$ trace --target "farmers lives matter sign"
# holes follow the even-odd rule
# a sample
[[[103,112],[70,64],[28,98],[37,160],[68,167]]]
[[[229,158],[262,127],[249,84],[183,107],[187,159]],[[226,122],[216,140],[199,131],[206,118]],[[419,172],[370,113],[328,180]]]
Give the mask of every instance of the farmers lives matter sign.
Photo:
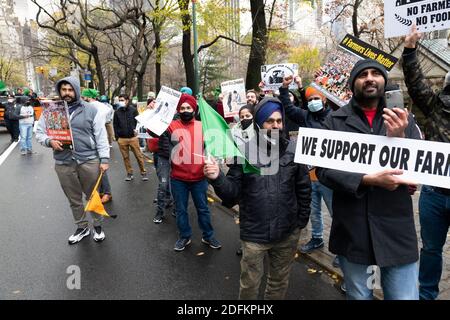
[[[428,32],[438,30],[450,29],[450,0],[384,0],[385,24],[385,37],[388,38],[401,36],[409,34],[410,31],[413,24],[416,24],[419,32]]]

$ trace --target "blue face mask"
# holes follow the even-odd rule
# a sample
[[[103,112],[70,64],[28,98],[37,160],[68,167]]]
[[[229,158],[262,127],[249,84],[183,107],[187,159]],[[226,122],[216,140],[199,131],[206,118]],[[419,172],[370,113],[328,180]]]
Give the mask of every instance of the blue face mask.
[[[323,109],[324,108],[322,100],[313,100],[309,102],[308,103],[308,109],[312,112],[317,112]]]

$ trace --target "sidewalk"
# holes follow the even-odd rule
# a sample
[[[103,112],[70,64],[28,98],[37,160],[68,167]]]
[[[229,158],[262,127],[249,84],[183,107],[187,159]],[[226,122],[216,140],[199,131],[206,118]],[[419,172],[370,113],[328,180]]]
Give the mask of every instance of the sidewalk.
[[[331,218],[323,201],[322,202],[322,208],[324,224],[324,239],[325,247],[317,250],[304,256],[322,267],[330,273],[336,275],[338,279],[335,281],[342,281],[343,274],[341,270],[332,266],[332,262],[334,258],[334,255],[328,251],[328,243],[331,225]],[[444,248],[444,261],[443,272],[440,284],[440,294],[438,298],[440,300],[450,300],[450,234],[447,235],[448,240]],[[416,228],[419,241],[419,251],[422,246],[420,235],[420,228],[418,210],[418,202],[421,191],[417,191],[413,197],[413,201],[414,207]],[[309,222],[306,229],[306,232],[302,232],[301,237],[299,242],[299,246],[309,241],[311,234],[311,225]],[[209,195],[213,198],[220,202],[214,193],[213,188],[209,185]],[[381,299],[382,293],[375,289],[375,296]],[[231,209],[237,213],[238,209],[237,206]]]

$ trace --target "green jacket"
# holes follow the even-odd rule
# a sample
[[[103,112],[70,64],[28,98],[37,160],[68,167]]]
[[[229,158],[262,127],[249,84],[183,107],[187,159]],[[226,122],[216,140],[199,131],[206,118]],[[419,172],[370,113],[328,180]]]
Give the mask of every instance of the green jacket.
[[[424,133],[427,140],[439,142],[450,142],[450,86],[448,86],[436,94],[426,82],[418,61],[416,49],[405,49],[403,56],[403,69],[405,78],[405,82],[410,96],[414,104],[422,110],[427,119]]]

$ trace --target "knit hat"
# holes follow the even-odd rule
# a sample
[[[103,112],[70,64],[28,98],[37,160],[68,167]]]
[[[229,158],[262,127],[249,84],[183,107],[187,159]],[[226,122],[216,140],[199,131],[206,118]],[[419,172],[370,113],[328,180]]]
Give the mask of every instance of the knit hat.
[[[83,97],[95,99],[97,98],[99,94],[97,90],[88,88],[83,90],[81,96]]]
[[[348,81],[348,85],[352,92],[354,92],[354,83],[359,74],[364,70],[372,68],[377,70],[381,73],[385,80],[385,85],[387,84],[387,80],[388,76],[387,72],[384,66],[381,65],[381,64],[374,60],[368,59],[364,59],[366,60],[359,60],[355,65],[350,74],[349,80]]]
[[[308,100],[311,96],[315,95],[319,95],[323,100],[324,96],[320,91],[315,88],[311,86],[307,88],[305,92],[305,98]]]
[[[182,87],[180,90],[181,93],[184,93],[192,96],[193,94],[193,92],[191,88],[187,87]]]
[[[196,98],[191,95],[184,93],[183,93],[180,98],[177,108],[178,113],[180,109],[180,108],[183,103],[187,103],[195,110],[193,111],[197,111],[197,107],[198,109]]]
[[[261,106],[255,116],[257,116],[256,117],[255,121],[260,128],[264,127],[263,126],[263,123],[266,122],[273,113],[279,111],[282,115],[282,108],[280,104],[276,102],[270,101],[268,101],[268,102]]]
[[[100,102],[104,102],[105,103],[109,102],[109,98],[105,95],[102,95],[99,100]]]

